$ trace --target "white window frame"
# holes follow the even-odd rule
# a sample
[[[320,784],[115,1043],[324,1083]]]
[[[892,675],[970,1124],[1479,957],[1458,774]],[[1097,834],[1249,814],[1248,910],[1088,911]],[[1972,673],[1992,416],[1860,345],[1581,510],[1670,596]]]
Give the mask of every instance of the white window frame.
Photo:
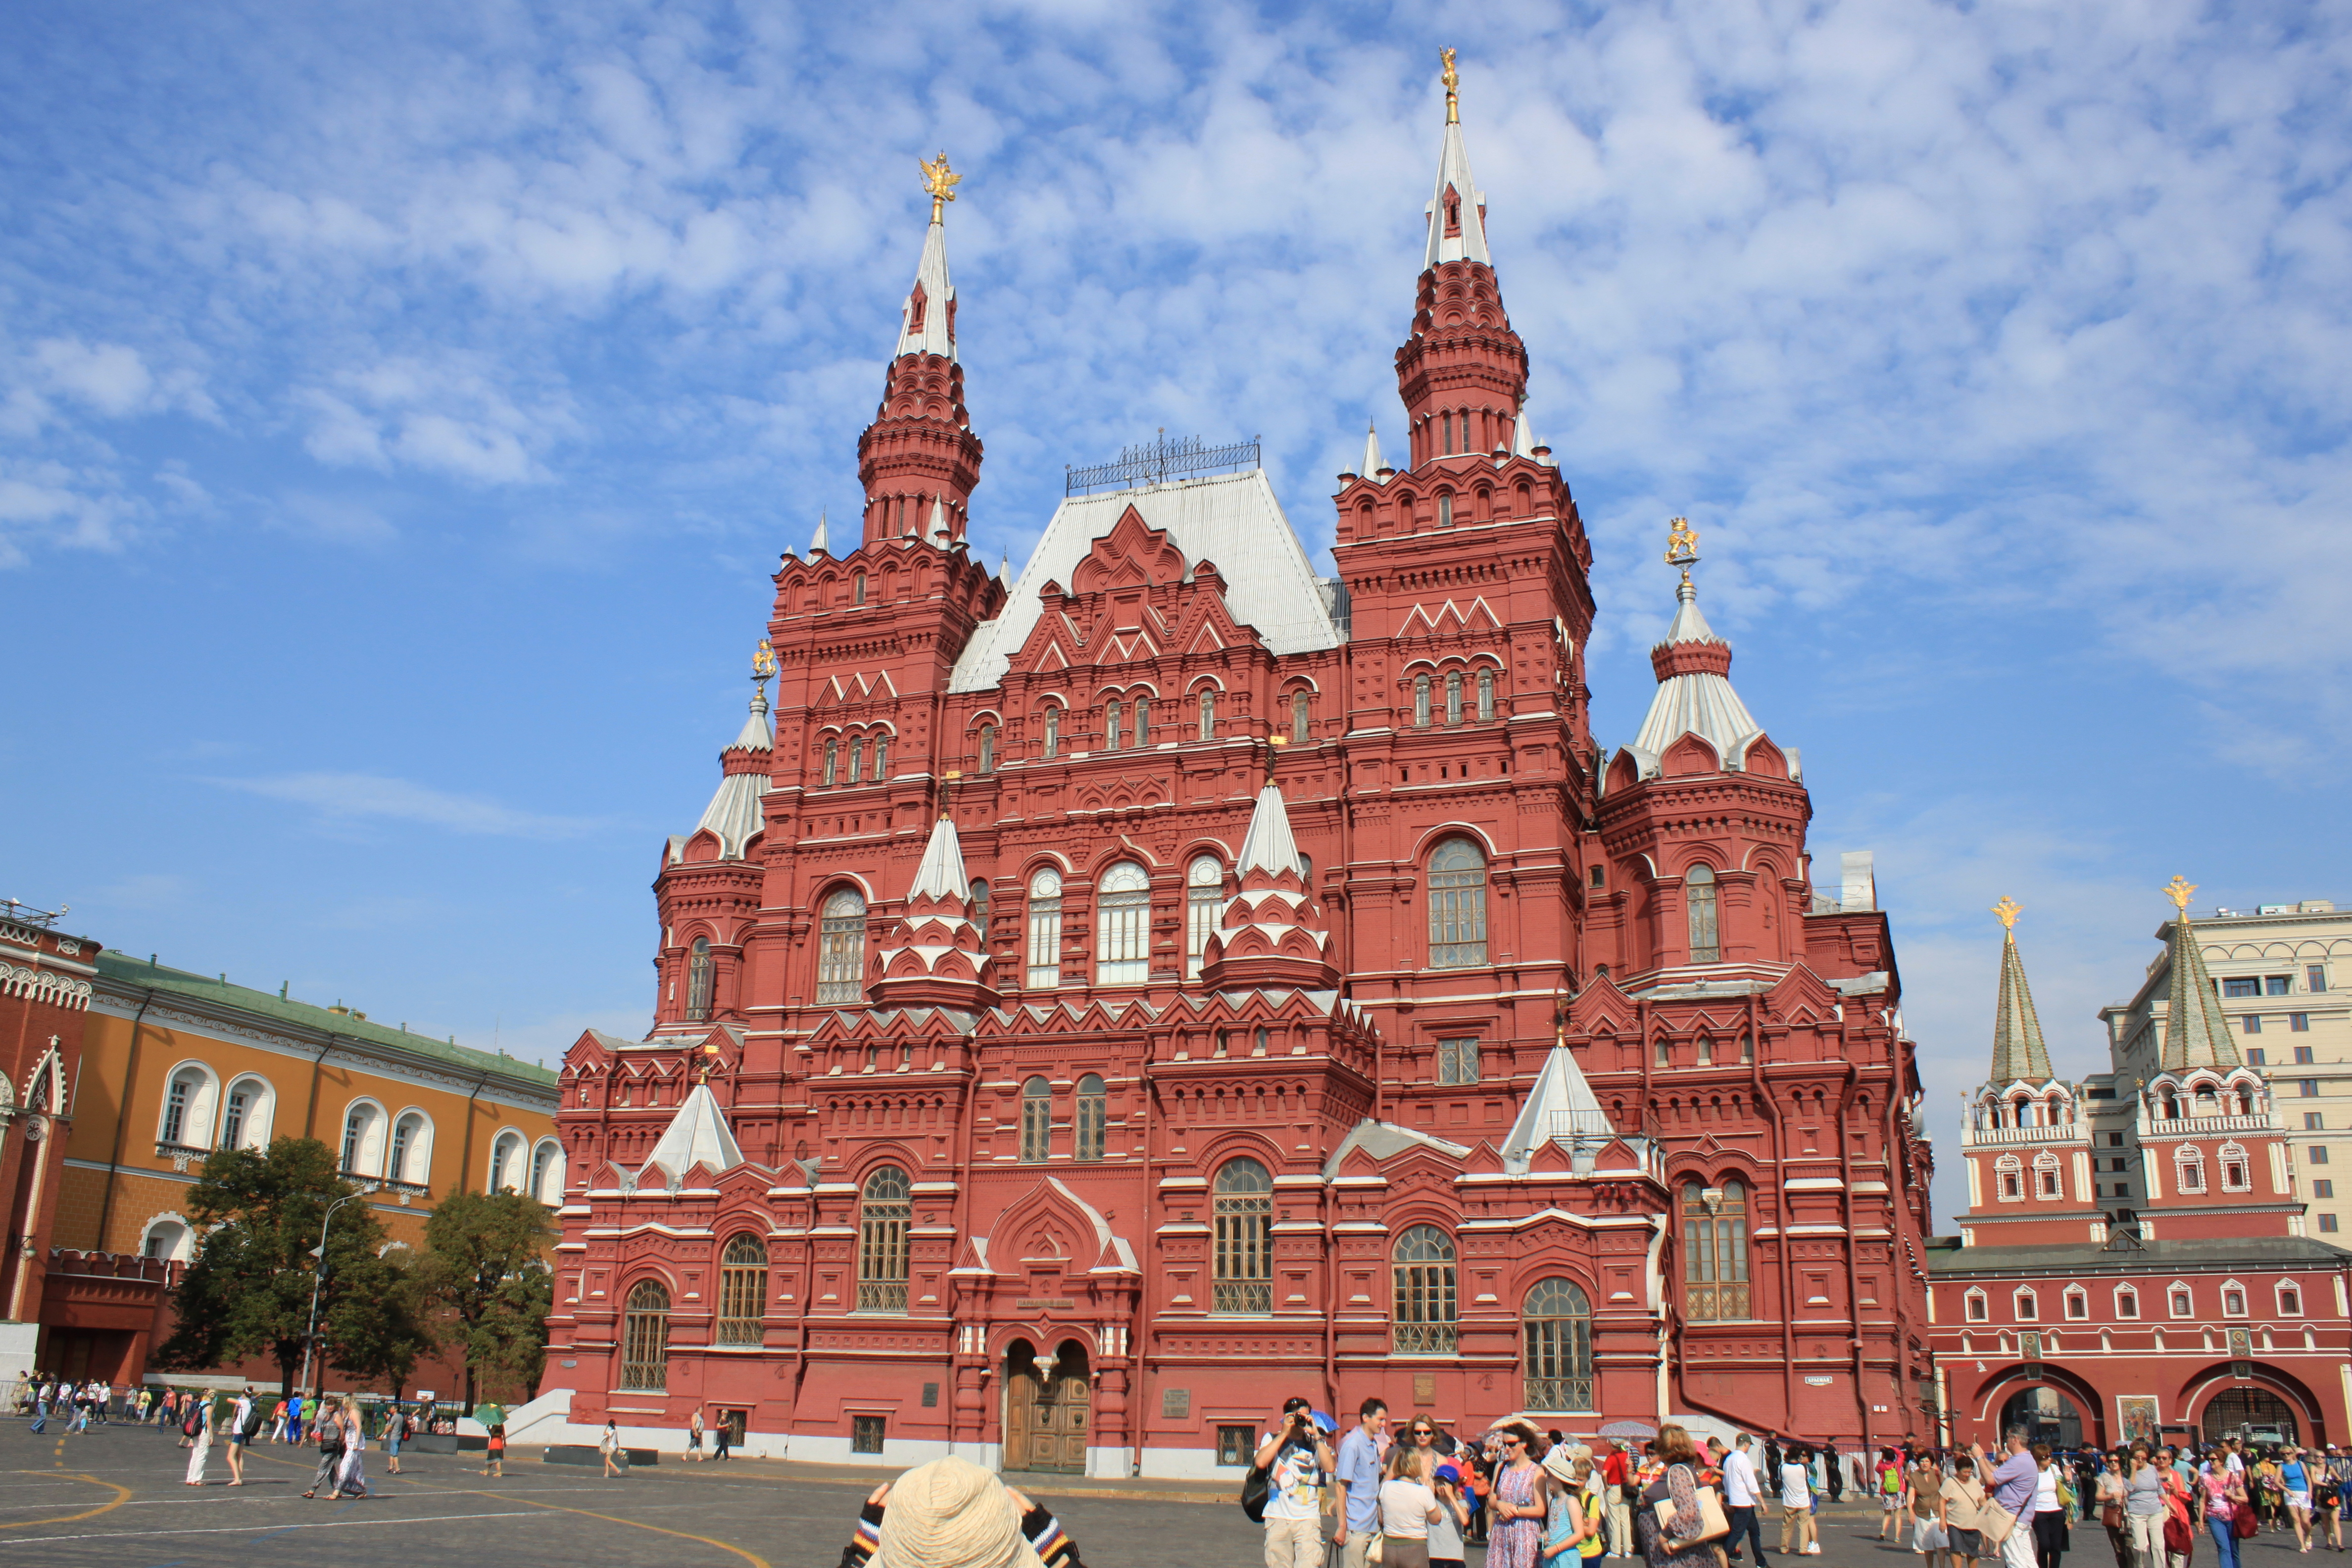
[[[1980,1288],[1971,1287],[1964,1294],[1964,1321],[1969,1322],[1988,1322],[1990,1319],[1990,1306],[1989,1296]]]
[[[1034,872],[1028,882],[1024,917],[1026,924],[1026,958],[1025,988],[1032,990],[1053,990],[1060,986],[1060,964],[1063,932],[1064,877],[1057,868],[1047,866]]]
[[[1096,985],[1102,986],[1146,984],[1150,978],[1151,911],[1149,872],[1136,861],[1121,860],[1107,869],[1097,884]]]
[[[2139,1316],[2139,1296],[2136,1288],[2128,1285],[2119,1285],[2115,1288],[2113,1298],[2114,1316],[2119,1321],[2137,1321]]]
[[[2242,1319],[2250,1316],[2250,1295],[2244,1284],[2231,1278],[2223,1281],[2221,1288],[2222,1317],[2233,1319]],[[2235,1310],[2231,1309],[2231,1303],[2233,1294],[2237,1304]]]
[[[2028,1286],[2019,1286],[2012,1291],[2012,1321],[2021,1323],[2039,1323],[2038,1308],[2038,1294],[2034,1288]]]
[[[2174,1320],[2187,1320],[2196,1317],[2192,1287],[2186,1281],[2175,1280],[2165,1287],[2166,1300],[2169,1315]],[[2180,1299],[2185,1294],[2188,1300],[2187,1306],[2183,1308]]]
[[[1214,931],[1223,902],[1223,867],[1215,855],[1204,854],[1194,857],[1188,866],[1186,898],[1186,979],[1197,978],[1201,973],[1207,940]]]

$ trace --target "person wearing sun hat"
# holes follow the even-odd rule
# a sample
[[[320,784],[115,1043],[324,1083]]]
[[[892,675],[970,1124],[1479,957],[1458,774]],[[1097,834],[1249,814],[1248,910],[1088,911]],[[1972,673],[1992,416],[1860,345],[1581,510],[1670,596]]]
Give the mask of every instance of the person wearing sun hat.
[[[869,1494],[852,1541],[843,1552],[838,1568],[1084,1568],[1074,1544],[1052,1513],[971,1462],[950,1456],[916,1468]]]

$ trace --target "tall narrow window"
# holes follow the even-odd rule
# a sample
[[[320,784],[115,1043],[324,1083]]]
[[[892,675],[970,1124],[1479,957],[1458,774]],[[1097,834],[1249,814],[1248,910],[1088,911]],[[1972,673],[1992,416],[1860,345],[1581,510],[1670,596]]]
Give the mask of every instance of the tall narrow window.
[[[1059,870],[1049,867],[1037,871],[1029,883],[1027,907],[1027,939],[1026,987],[1030,989],[1052,989],[1058,986],[1063,919],[1062,899],[1063,882]]]
[[[1590,1298],[1573,1281],[1553,1277],[1538,1282],[1528,1293],[1522,1311],[1525,1345],[1523,1407],[1533,1412],[1582,1412],[1594,1410]]]
[[[838,780],[839,745],[837,740],[828,738],[824,746],[824,784],[828,787],[835,785]]]
[[[1132,724],[1133,744],[1139,749],[1150,745],[1150,699],[1147,696],[1139,696],[1133,701]]]
[[[1216,721],[1216,692],[1213,689],[1203,689],[1199,696],[1199,740],[1205,742],[1214,738]]]
[[[872,776],[875,782],[883,782],[887,777],[889,737],[886,734],[877,736],[874,742]]]
[[[1438,498],[1438,524],[1441,529],[1451,529],[1454,525],[1454,496],[1450,493],[1442,493]]]
[[[1464,714],[1463,699],[1464,693],[1462,674],[1458,671],[1448,672],[1445,682],[1446,722],[1448,726],[1458,726],[1463,721]]]
[[[197,1082],[192,1074],[174,1075],[169,1086],[161,1142],[170,1144],[184,1145],[190,1102]]]
[[[1134,862],[1118,862],[1105,874],[1097,889],[1097,984],[1100,985],[1141,984],[1149,980],[1150,897],[1148,875]]]
[[[1116,700],[1106,703],[1104,723],[1104,749],[1109,751],[1120,750],[1121,737],[1122,704]]]
[[[1482,668],[1478,673],[1477,692],[1477,718],[1482,722],[1490,722],[1496,717],[1495,672],[1490,668]]]
[[[232,1088],[228,1095],[222,1130],[221,1146],[232,1149],[243,1147],[246,1120],[250,1100],[250,1092],[243,1084]]]
[[[407,1174],[409,1152],[414,1130],[414,1118],[404,1117],[394,1127],[390,1157],[387,1163],[386,1174],[394,1180],[404,1181],[409,1179]]]
[[[551,1177],[559,1160],[557,1145],[544,1142],[536,1149],[532,1157],[529,1192],[538,1201],[553,1206],[561,1199],[560,1183],[551,1183]],[[392,1174],[398,1176],[400,1173],[396,1160]],[[405,1132],[404,1123],[399,1131]]]
[[[1431,721],[1432,707],[1432,688],[1431,678],[1425,674],[1415,676],[1413,687],[1413,710],[1412,722],[1415,727],[1427,727]]]
[[[723,1345],[753,1346],[761,1343],[761,1320],[764,1310],[768,1262],[765,1246],[758,1237],[745,1232],[729,1241],[721,1258],[719,1318],[716,1331],[717,1342]]]
[[[973,879],[971,883],[971,907],[973,921],[979,928],[982,942],[986,940],[992,897],[989,883],[984,879]]]
[[[1392,1253],[1393,1300],[1392,1352],[1398,1354],[1452,1355],[1457,1347],[1455,1250],[1451,1238],[1435,1226],[1422,1225],[1410,1227],[1399,1237]]]
[[[1076,1086],[1074,1105],[1074,1156],[1080,1161],[1100,1161],[1104,1156],[1106,1142],[1107,1096],[1104,1079],[1092,1073],[1082,1076]]]
[[[1691,963],[1711,963],[1720,962],[1716,874],[1704,864],[1693,867],[1685,875],[1685,903]]]
[[[1441,414],[1442,455],[1453,455],[1455,449],[1453,414],[1449,411]]]
[[[908,1229],[911,1220],[910,1184],[904,1169],[887,1164],[871,1173],[861,1192],[859,1268],[857,1303],[860,1311],[903,1312],[907,1310],[909,1269]]]
[[[1686,1318],[1692,1321],[1739,1321],[1750,1317],[1747,1218],[1744,1184],[1735,1179],[1727,1179],[1711,1203],[1706,1189],[1696,1179],[1685,1184],[1683,1197]]]
[[[1060,741],[1060,709],[1056,706],[1048,706],[1044,714],[1043,757],[1050,760],[1058,756]]]
[[[706,1020],[711,1016],[713,965],[709,941],[706,938],[696,938],[689,950],[688,998],[686,1016],[690,1022]]]
[[[862,770],[864,743],[863,737],[853,737],[849,743],[845,783],[854,785],[859,782]]]
[[[1429,896],[1430,967],[1436,968],[1476,966],[1486,963],[1486,861],[1476,845],[1465,837],[1447,838],[1437,848],[1430,862]]]
[[[1271,1228],[1272,1225],[1271,1178],[1264,1165],[1245,1156],[1230,1161],[1217,1171],[1213,1203],[1214,1239],[1212,1311],[1220,1313],[1265,1314],[1272,1310]]]
[[[846,887],[833,893],[824,903],[820,925],[820,947],[817,1004],[856,1004],[864,999],[864,969],[866,905],[860,891]]]
[[[1222,900],[1223,867],[1214,856],[1204,855],[1194,858],[1187,872],[1186,942],[1186,978],[1197,978],[1201,972],[1206,942],[1214,930]]]
[[[378,1112],[373,1106],[362,1103],[352,1107],[347,1115],[341,1154],[341,1168],[344,1173],[375,1174],[380,1173],[374,1167],[379,1158]]]
[[[984,774],[994,772],[995,761],[996,726],[990,725],[982,727],[979,739],[979,772]]]
[[[641,1392],[667,1392],[667,1336],[669,1299],[667,1289],[657,1281],[646,1279],[631,1288],[625,1307],[621,1388]]]
[[[853,604],[862,605],[866,602],[867,581],[866,573],[861,572],[854,574],[853,584]],[[901,504],[902,519],[904,505],[903,499]]]
[[[1050,1081],[1043,1076],[1034,1076],[1024,1083],[1022,1094],[1020,1144],[1020,1160],[1024,1163],[1045,1163],[1050,1155],[1052,1099]]]
[[[1305,743],[1309,740],[1310,721],[1309,694],[1304,688],[1292,693],[1291,705],[1291,739],[1294,743]]]

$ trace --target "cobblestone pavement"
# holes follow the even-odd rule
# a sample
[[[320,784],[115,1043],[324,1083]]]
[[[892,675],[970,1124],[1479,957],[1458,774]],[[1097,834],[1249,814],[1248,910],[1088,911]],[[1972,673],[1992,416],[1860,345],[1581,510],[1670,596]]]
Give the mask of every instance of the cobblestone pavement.
[[[481,1456],[405,1455],[397,1478],[373,1451],[366,1459],[374,1496],[339,1502],[302,1500],[313,1466],[297,1448],[262,1445],[247,1463],[247,1485],[229,1488],[221,1450],[215,1448],[203,1489],[182,1484],[186,1457],[172,1433],[121,1426],[76,1436],[32,1435],[22,1419],[0,1420],[0,1567],[250,1568],[258,1547],[275,1563],[331,1563],[334,1568],[566,1564],[604,1568],[832,1568],[876,1472],[848,1473],[762,1461],[648,1468],[612,1480],[587,1468],[543,1464],[536,1448],[518,1451],[501,1480],[481,1477]],[[1090,1568],[1254,1568],[1262,1561],[1261,1536],[1225,1492],[1173,1483],[1014,1479],[1057,1511]],[[1824,1512],[1822,1553],[1804,1568],[1913,1568],[1921,1562],[1903,1545],[1874,1540],[1877,1514],[1849,1507]],[[2062,1568],[2112,1568],[2103,1530],[2083,1526]],[[2294,1540],[2268,1535],[2248,1542],[2248,1568],[2284,1568]],[[2210,1540],[2189,1568],[2215,1568]],[[1799,1567],[1774,1552],[1774,1568]]]

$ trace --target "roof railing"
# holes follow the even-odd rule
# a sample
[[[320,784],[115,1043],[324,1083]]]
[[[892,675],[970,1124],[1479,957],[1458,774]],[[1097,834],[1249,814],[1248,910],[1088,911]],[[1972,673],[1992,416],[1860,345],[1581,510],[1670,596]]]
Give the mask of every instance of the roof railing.
[[[1082,468],[1066,466],[1066,495],[1079,495],[1098,489],[1122,489],[1160,483],[1177,477],[1213,472],[1246,472],[1262,467],[1261,437],[1211,447],[1199,437],[1170,440],[1162,430],[1152,441],[1125,447],[1115,461]]]

